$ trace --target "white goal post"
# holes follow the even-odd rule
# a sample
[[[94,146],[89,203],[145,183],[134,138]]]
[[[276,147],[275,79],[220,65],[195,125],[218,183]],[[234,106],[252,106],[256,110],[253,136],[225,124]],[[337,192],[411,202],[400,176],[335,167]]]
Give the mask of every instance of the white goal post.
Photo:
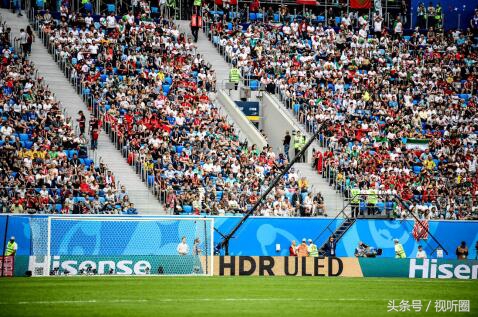
[[[31,219],[32,249],[32,255],[43,260],[33,259],[34,265],[30,265],[30,270],[34,271],[36,263],[43,264],[42,270],[33,275],[75,275],[83,274],[112,275],[212,275],[214,268],[213,254],[214,250],[214,219],[203,217],[155,217],[133,216],[129,217],[105,216],[53,216],[46,218]]]

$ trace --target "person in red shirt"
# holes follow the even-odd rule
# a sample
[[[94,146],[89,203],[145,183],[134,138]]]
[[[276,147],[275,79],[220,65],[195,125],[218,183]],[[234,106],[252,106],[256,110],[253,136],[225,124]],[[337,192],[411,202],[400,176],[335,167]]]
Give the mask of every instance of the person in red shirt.
[[[293,240],[290,247],[289,248],[289,256],[297,256],[297,245],[295,240]]]

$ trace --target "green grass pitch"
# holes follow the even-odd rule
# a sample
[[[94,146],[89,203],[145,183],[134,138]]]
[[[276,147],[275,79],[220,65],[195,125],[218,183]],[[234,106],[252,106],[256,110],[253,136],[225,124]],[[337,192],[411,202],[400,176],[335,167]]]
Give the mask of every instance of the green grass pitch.
[[[398,316],[407,315],[478,316],[478,281],[375,278],[324,278],[302,277],[114,277],[91,277],[0,278],[0,317],[25,316],[183,316],[292,316],[296,317],[309,316],[332,316],[336,317],[351,316]],[[470,313],[436,313],[435,308],[435,300],[470,300]],[[395,300],[396,304],[401,300],[421,300],[423,305],[422,312],[387,312],[389,300]],[[428,312],[424,311],[431,300]]]

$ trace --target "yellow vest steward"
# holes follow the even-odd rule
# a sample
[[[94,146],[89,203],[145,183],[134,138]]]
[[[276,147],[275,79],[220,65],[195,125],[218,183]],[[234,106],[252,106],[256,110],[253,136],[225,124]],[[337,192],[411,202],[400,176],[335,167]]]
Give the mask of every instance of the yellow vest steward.
[[[13,243],[9,241],[7,244],[5,254],[5,256],[9,256],[14,254],[15,250],[14,245],[15,247],[15,242],[13,242]]]
[[[230,82],[235,83],[239,83],[240,79],[240,72],[238,68],[233,67],[230,71],[229,78]]]

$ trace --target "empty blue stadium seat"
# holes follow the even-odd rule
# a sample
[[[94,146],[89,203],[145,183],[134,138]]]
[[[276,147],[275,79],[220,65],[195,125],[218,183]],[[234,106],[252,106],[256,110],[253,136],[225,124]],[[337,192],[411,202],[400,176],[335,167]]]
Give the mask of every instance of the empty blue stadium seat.
[[[164,96],[167,96],[170,90],[170,87],[172,86],[168,85],[163,85],[162,87]]]
[[[250,83],[250,85],[249,85],[251,89],[251,90],[255,91],[258,90],[259,86],[259,81],[257,80],[251,80]]]
[[[192,206],[188,205],[183,205],[182,208],[183,208],[183,212],[187,214],[191,214],[193,210]]]
[[[90,14],[93,10],[93,6],[92,3],[88,2],[86,4],[85,2],[84,9],[86,12],[90,12]]]
[[[217,191],[216,194],[216,199],[218,202],[222,199],[223,193],[223,191]]]
[[[20,141],[26,141],[30,140],[30,135],[25,133],[20,133],[19,136]]]
[[[77,196],[79,197],[74,197],[73,200],[74,203],[84,202],[86,201],[85,197],[81,197]]]
[[[25,141],[24,143],[24,147],[27,149],[31,149],[33,145],[33,142],[31,141]]]
[[[413,173],[418,174],[420,174],[422,169],[422,166],[415,165],[414,167],[413,165]]]
[[[115,5],[113,4],[107,4],[107,9],[108,13],[115,13],[116,9]]]

